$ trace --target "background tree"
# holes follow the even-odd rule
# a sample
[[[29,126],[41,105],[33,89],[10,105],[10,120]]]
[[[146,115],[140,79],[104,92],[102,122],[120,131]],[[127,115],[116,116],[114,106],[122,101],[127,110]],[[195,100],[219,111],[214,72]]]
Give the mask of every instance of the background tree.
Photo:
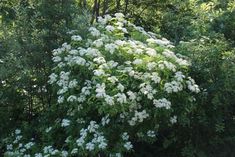
[[[191,116],[188,125],[179,125],[173,130],[167,130],[159,133],[158,141],[152,145],[148,145],[141,143],[136,143],[137,149],[133,152],[132,156],[173,156],[204,156],[208,157],[213,156],[235,156],[233,151],[235,127],[234,124],[234,100],[235,96],[233,83],[235,79],[234,65],[235,59],[234,45],[235,41],[234,37],[235,19],[235,2],[231,0],[143,0],[49,0],[2,0],[0,3],[0,118],[0,141],[6,137],[16,128],[24,128],[30,137],[32,134],[33,130],[37,130],[38,121],[45,121],[45,124],[52,122],[49,115],[50,111],[55,109],[50,107],[55,101],[55,95],[51,89],[47,82],[48,76],[51,72],[52,64],[51,58],[53,49],[58,48],[62,43],[70,41],[70,30],[77,29],[79,34],[86,34],[86,27],[99,16],[102,16],[107,13],[112,14],[118,12],[123,12],[129,20],[142,27],[146,30],[158,33],[159,38],[165,37],[172,41],[176,46],[175,50],[190,58],[192,63],[191,75],[195,77],[200,86],[206,89],[198,99],[197,107]]]

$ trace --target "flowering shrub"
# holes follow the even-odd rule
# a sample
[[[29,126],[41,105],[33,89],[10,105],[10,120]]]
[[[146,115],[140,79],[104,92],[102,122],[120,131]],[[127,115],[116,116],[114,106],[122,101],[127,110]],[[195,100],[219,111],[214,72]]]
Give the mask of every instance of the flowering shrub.
[[[74,34],[71,38],[71,44],[64,43],[61,48],[59,48],[53,51],[53,59],[55,66],[48,82],[54,86],[58,96],[56,107],[63,111],[63,117],[58,117],[54,125],[44,129],[43,135],[47,136],[53,133],[58,133],[55,140],[39,143],[31,141],[31,143],[23,144],[18,140],[8,145],[6,154],[14,156],[16,154],[20,156],[34,155],[38,157],[45,156],[118,156],[123,156],[124,153],[134,150],[134,143],[138,141],[152,142],[156,140],[159,129],[170,127],[179,121],[183,121],[185,115],[189,113],[193,107],[194,93],[198,93],[199,89],[192,78],[187,75],[189,63],[187,60],[171,51],[172,45],[167,39],[157,39],[155,34],[144,30],[125,20],[124,16],[120,13],[116,13],[114,18],[106,14],[104,18],[99,17],[98,22],[88,29],[89,33],[82,37]],[[61,139],[65,139],[58,147],[57,140],[61,141]]]

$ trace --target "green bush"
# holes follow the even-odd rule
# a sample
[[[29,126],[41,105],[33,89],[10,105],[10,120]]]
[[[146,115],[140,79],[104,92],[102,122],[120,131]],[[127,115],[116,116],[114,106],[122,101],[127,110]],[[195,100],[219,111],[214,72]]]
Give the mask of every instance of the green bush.
[[[50,107],[51,111],[48,116],[49,127],[41,125],[37,133],[40,138],[28,140],[28,137],[22,135],[20,130],[16,130],[12,137],[6,140],[7,146],[6,156],[21,156],[25,155],[48,156],[52,155],[59,156],[121,156],[136,149],[134,144],[138,142],[148,143],[152,143],[157,140],[157,135],[165,130],[172,128],[176,125],[185,126],[189,125],[189,116],[195,108],[195,100],[194,95],[200,91],[194,80],[188,74],[190,63],[170,50],[173,46],[167,39],[157,39],[155,34],[144,30],[125,20],[124,15],[120,13],[116,13],[114,17],[107,15],[103,18],[99,17],[97,22],[88,29],[88,33],[82,36],[78,35],[73,31],[70,44],[64,43],[62,47],[54,50],[52,59],[55,64],[55,66],[48,82],[53,85],[55,91],[58,97],[57,103]],[[170,144],[165,141],[165,147]]]
[[[234,105],[235,99],[235,52],[222,36],[217,34],[211,34],[211,37],[203,37],[199,39],[192,40],[189,42],[182,42],[177,48],[176,52],[179,52],[189,57],[192,63],[192,67],[190,73],[192,76],[203,90],[197,100],[197,108],[192,118],[190,130],[193,132],[193,136],[189,138],[191,145],[183,150],[190,150],[191,156],[195,151],[195,155],[212,156],[220,157],[225,156],[233,156],[235,152],[233,149],[235,141],[234,134],[235,128],[234,113],[235,109]]]

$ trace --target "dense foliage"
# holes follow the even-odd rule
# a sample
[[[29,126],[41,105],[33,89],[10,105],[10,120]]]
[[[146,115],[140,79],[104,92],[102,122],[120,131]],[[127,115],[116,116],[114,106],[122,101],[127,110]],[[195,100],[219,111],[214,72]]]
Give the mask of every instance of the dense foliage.
[[[58,148],[61,154],[64,149],[70,153],[74,147],[73,143],[64,142],[69,135],[75,144],[81,129],[89,126],[91,120],[95,127],[99,125],[100,136],[107,144],[107,151],[99,151],[96,146],[94,153],[104,157],[107,153],[125,152],[124,142],[134,147],[123,156],[154,156],[215,157],[234,156],[235,136],[235,88],[234,84],[235,80],[235,32],[235,2],[231,0],[148,0],[141,1],[135,0],[2,0],[0,4],[0,146],[0,157],[10,148],[9,143],[15,142],[12,138],[18,137],[26,148],[32,147],[31,153],[39,153],[45,146],[48,151],[54,148]],[[140,84],[149,84],[158,91],[151,96],[157,100],[165,98],[170,105],[166,108],[160,108],[155,112],[153,103],[147,94],[142,93],[141,99],[142,105],[137,105],[130,110],[131,103],[127,92],[130,91],[138,93]],[[58,80],[63,70],[65,75],[70,71],[68,79],[79,78],[76,89],[70,89],[60,94],[59,103],[64,98],[64,102],[59,105],[57,93],[62,86],[50,83],[55,75]],[[107,97],[96,97],[96,89],[98,84],[107,90],[106,94],[113,97],[116,106],[119,93],[126,96],[126,101],[120,109],[113,106],[105,106]],[[77,98],[86,80],[90,80],[90,94],[85,101],[87,108],[83,108],[73,113],[72,109],[79,106],[79,102],[67,102],[67,98]],[[183,90],[177,94],[170,94],[165,91],[164,86],[167,82],[173,81],[175,73],[184,75]],[[133,25],[128,22],[123,24],[124,29],[119,29],[120,22],[116,26],[117,18],[108,22],[108,32],[103,25],[102,18],[106,13],[112,16],[118,12],[122,12]],[[156,85],[152,85],[150,72],[148,66],[152,61],[157,67],[174,65],[175,71],[171,69],[153,69],[161,80]],[[90,48],[98,50],[103,59],[94,61],[90,56],[83,56],[75,51],[70,55],[71,50],[84,51]],[[193,77],[202,91],[195,95],[185,89],[189,76]],[[126,74],[121,74],[119,70],[123,71],[126,66],[132,68],[147,77],[133,78]],[[127,122],[136,114],[140,115],[144,110],[148,116],[142,122],[132,126]],[[80,58],[84,58],[86,62],[95,63],[93,69],[73,65],[73,58]],[[101,65],[111,60],[118,63],[117,68],[107,69]],[[135,49],[131,45],[131,40],[136,41],[135,45],[141,49],[143,54],[138,54],[138,50],[134,50],[133,54],[127,53],[129,49]],[[129,109],[123,123],[117,115]],[[156,51],[157,57],[150,57],[145,52],[149,49]],[[190,65],[178,65],[176,60],[188,60]],[[128,140],[121,142],[121,135],[125,131],[128,135]],[[105,127],[101,124],[101,120],[106,118],[109,122],[109,127]],[[83,118],[85,122],[82,127],[75,122],[79,118]],[[107,77],[115,76],[119,82],[111,83]],[[176,115],[177,122],[172,125],[169,120]],[[152,139],[145,135],[148,131],[154,133]],[[96,30],[105,36],[94,37]],[[88,155],[86,151],[80,149],[77,151],[84,153],[82,156]],[[65,62],[65,66],[56,62],[61,59]],[[139,64],[125,64],[126,60]],[[188,101],[194,96],[196,101]],[[96,74],[102,74],[97,76],[93,72],[97,67]],[[87,142],[93,137],[90,133]],[[62,53],[54,56],[60,49]],[[95,103],[96,108],[90,107]],[[110,142],[111,134],[114,139]],[[162,37],[169,39],[171,43]],[[115,52],[109,54],[110,50]],[[155,32],[149,34],[148,31]],[[163,63],[158,62],[163,59]],[[70,44],[62,44],[66,42]]]

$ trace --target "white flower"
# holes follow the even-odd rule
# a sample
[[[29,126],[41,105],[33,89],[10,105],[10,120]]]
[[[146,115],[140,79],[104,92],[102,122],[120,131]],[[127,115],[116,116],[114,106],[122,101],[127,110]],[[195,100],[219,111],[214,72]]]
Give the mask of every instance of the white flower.
[[[105,46],[105,50],[111,53],[112,55],[115,51],[115,48],[116,50],[118,46],[116,44],[110,43],[112,44],[106,44]]]
[[[98,58],[94,58],[93,61],[99,64],[106,63],[106,59],[105,61],[104,57],[96,57]]]
[[[170,122],[173,124],[177,122],[177,118],[178,117],[174,116],[170,118]]]
[[[81,41],[82,39],[82,37],[78,35],[73,35],[71,38],[71,40],[76,41]]]
[[[78,54],[78,50],[72,49],[74,50],[70,50],[69,53],[69,54],[73,55],[77,55]]]
[[[76,142],[79,147],[83,145],[85,143],[84,136],[80,137],[80,138],[76,140]]]
[[[94,70],[94,75],[97,76],[101,76],[105,74],[105,72],[101,69],[98,69]]]
[[[51,155],[55,155],[59,153],[59,150],[56,149],[52,151],[51,154]]]
[[[129,67],[131,65],[131,61],[125,61],[124,63],[128,65]]]
[[[143,50],[139,48],[138,48],[133,51],[137,54],[143,54]]]
[[[30,143],[25,144],[25,148],[28,149],[29,149],[35,144],[32,142],[28,142]]]
[[[53,62],[56,62],[54,63],[59,62],[62,60],[60,56],[56,56],[52,58]]]
[[[61,62],[57,65],[60,69],[61,68],[63,67],[67,64]]]
[[[135,59],[133,62],[133,64],[138,65],[143,63],[143,60],[141,59]]]
[[[105,25],[107,23],[107,19],[106,18],[102,18],[101,16],[98,17],[98,21],[101,25]]]
[[[23,144],[21,143],[20,142],[18,147],[20,148],[23,147]]]
[[[67,81],[69,78],[70,72],[67,72],[61,71],[60,75],[60,79],[64,81]]]
[[[74,148],[73,150],[72,148],[71,154],[77,154],[78,152],[78,148]]]
[[[83,95],[80,95],[77,99],[77,101],[81,103],[85,101],[86,99],[87,98]]]
[[[127,33],[128,33],[127,29],[125,28],[121,28],[122,32]]]
[[[105,149],[107,147],[107,143],[103,142],[102,142],[97,146],[101,149]]]
[[[66,127],[70,125],[70,120],[66,119],[63,119],[61,125],[62,127]]]
[[[51,131],[52,129],[52,127],[50,127],[46,129],[45,132],[47,133]]]
[[[48,82],[50,84],[51,84],[57,81],[57,79],[58,75],[54,73],[53,73],[48,77],[50,78]]]
[[[57,102],[60,104],[64,102],[64,96],[59,96]]]
[[[113,26],[109,25],[108,25],[104,28],[108,31],[111,32],[115,30],[115,28]]]
[[[148,35],[148,34],[144,29],[143,27],[137,26],[139,27],[134,26],[134,28],[145,35],[149,36]]]
[[[136,93],[131,92],[133,91],[128,91],[127,94],[128,95],[130,100],[134,101],[136,98]]]
[[[81,90],[81,93],[85,95],[90,95],[90,91],[91,87],[85,87],[87,86],[83,87]]]
[[[66,93],[68,91],[68,87],[64,86],[61,90],[60,88],[57,93],[58,95]]]
[[[107,123],[108,125],[110,121],[109,115],[106,116],[101,119],[101,123],[104,127]]]
[[[182,75],[184,74],[180,71],[179,71],[175,73],[175,77],[177,81],[182,82],[185,77],[185,75]]]
[[[156,39],[150,38],[146,40],[148,43],[153,44],[153,43],[163,46],[169,45],[170,44],[170,40],[169,42],[168,40],[164,38],[162,40],[160,39]]]
[[[64,50],[65,49],[59,48],[57,49],[55,49],[51,52],[53,52],[53,56],[56,56],[61,54]]]
[[[61,153],[62,157],[67,157],[68,156],[68,152],[66,151],[62,151]]]
[[[109,14],[105,14],[107,15],[104,15],[104,18],[108,21],[112,19],[112,18]]]
[[[118,63],[113,61],[113,60],[109,61],[108,60],[107,64],[110,68],[114,68],[117,67]]]
[[[108,79],[111,83],[115,84],[114,83],[118,81],[118,79],[114,76],[110,76],[112,77],[108,77]]]
[[[73,95],[72,95],[68,97],[67,100],[69,102],[75,102],[77,99],[77,97]]]
[[[146,41],[151,44],[156,43],[155,39],[151,38],[148,38]]]
[[[72,79],[74,80],[70,81],[68,87],[71,88],[75,88],[76,87],[78,83],[76,79]]]
[[[90,48],[86,48],[88,49],[84,51],[83,49],[84,52],[80,52],[83,53],[85,52],[85,55],[88,56],[95,57],[100,56],[100,53],[98,49],[92,48],[88,47]]]
[[[139,122],[143,122],[143,119],[147,118],[148,116],[149,118],[149,114],[145,111],[147,110],[143,110],[142,112],[137,112],[136,110],[135,115],[137,118],[138,116]]]
[[[90,142],[86,144],[86,149],[90,151],[94,150],[95,146],[93,143]]]
[[[12,144],[8,144],[10,145],[7,145],[7,151],[9,151],[13,149],[13,145]]]
[[[20,151],[22,154],[27,151],[25,148],[21,148]]]
[[[119,46],[124,46],[122,45],[126,44],[126,42],[122,40],[116,40],[114,43]]]
[[[163,107],[167,109],[170,109],[171,105],[171,102],[166,99],[167,98],[164,98],[160,99],[157,100],[155,99],[153,100],[153,104],[154,104],[156,108],[163,108]]]
[[[83,67],[86,63],[86,60],[84,58],[77,56],[75,58],[74,56],[70,62],[73,62],[77,64],[78,65],[82,65]]]
[[[132,146],[131,142],[126,142],[124,145],[124,146],[127,150],[131,150],[133,148],[133,144]]]
[[[156,137],[155,132],[151,130],[150,129],[147,133],[147,137],[148,136],[153,138]]]
[[[154,62],[149,62],[151,63],[147,63],[147,66],[148,70],[153,70],[156,66],[157,64]]]
[[[36,152],[35,157],[43,157],[42,153],[37,153]]]
[[[120,104],[126,103],[126,95],[123,93],[117,93],[119,94],[115,95],[117,98],[117,102],[122,103]]]
[[[158,65],[160,69],[164,70],[164,68],[166,68],[174,72],[176,71],[176,66],[173,64],[167,61],[159,61],[158,63],[160,64]]]
[[[107,104],[112,106],[113,104],[114,106],[114,98],[108,95],[105,95],[105,100]]]
[[[103,42],[102,39],[98,39],[94,41],[93,43],[96,47],[100,48],[99,47],[103,46]]]
[[[175,53],[171,51],[167,49],[163,51],[162,54],[167,57],[170,58],[176,59],[177,58],[175,54],[173,54]]]
[[[15,131],[16,136],[17,135],[21,134],[21,130],[17,129]]]
[[[149,83],[148,84],[144,83],[143,83],[141,84],[140,85],[140,92],[144,94],[145,95],[147,95],[147,98],[151,100],[153,99],[153,95],[156,93],[156,89],[155,91]]]
[[[146,48],[147,52],[146,50],[146,54],[147,54],[152,57],[155,57],[157,55],[156,50],[155,50],[151,48]]]
[[[176,58],[176,61],[179,65],[184,66],[189,66],[191,63],[186,60],[185,60],[181,58]]]
[[[54,150],[53,149],[52,146],[45,146],[43,149],[43,151],[45,154],[50,153]]]
[[[124,14],[120,13],[116,13],[114,14],[117,19],[119,19],[124,18]]]
[[[64,48],[66,50],[70,50],[71,49],[71,45],[66,43],[64,43],[62,44],[62,48]]]
[[[106,96],[105,88],[105,84],[103,83],[101,84],[97,84],[96,86],[96,90],[95,90],[97,94],[96,95],[97,98],[101,98]]]
[[[23,136],[21,135],[17,135],[16,138],[17,141],[21,140]]]
[[[154,83],[160,83],[161,79],[156,72],[153,72],[151,78],[152,81],[154,81]]]
[[[183,90],[183,86],[180,82],[174,81],[173,81],[169,83],[165,83],[164,88],[167,93],[169,93],[178,92]]]
[[[125,88],[124,87],[120,82],[117,87],[119,91],[120,90],[122,92],[123,92]]]
[[[195,81],[190,77],[188,77],[188,81],[186,81],[187,85],[188,85],[188,89],[193,92],[198,93],[200,92],[199,86],[195,84]]]
[[[122,139],[126,141],[129,140],[129,136],[127,132],[124,132],[122,135]]]
[[[143,122],[144,119],[150,116],[149,115],[146,111],[147,110],[144,110],[140,112],[136,111],[135,110],[135,114],[134,117],[130,120],[128,121],[131,126],[133,126],[137,123],[135,122]]]
[[[100,36],[100,34],[99,30],[98,30],[94,27],[90,27],[89,30],[92,36],[96,37]]]

